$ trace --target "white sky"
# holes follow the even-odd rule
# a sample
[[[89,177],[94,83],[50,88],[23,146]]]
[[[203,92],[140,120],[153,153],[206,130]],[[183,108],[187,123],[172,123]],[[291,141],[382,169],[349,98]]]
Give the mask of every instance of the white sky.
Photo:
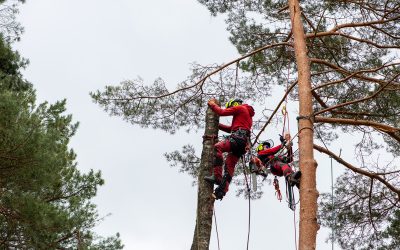
[[[67,98],[67,112],[73,114],[74,120],[81,122],[78,131],[71,144],[78,156],[79,168],[84,172],[92,168],[102,171],[106,184],[100,188],[95,201],[102,216],[111,213],[95,230],[104,237],[120,231],[125,248],[129,250],[167,250],[190,249],[194,231],[197,196],[197,187],[191,187],[192,180],[188,175],[178,173],[178,169],[170,168],[163,156],[163,152],[170,152],[189,142],[194,144],[200,149],[202,140],[201,135],[180,133],[173,136],[149,129],[144,129],[128,124],[117,117],[110,117],[91,101],[89,92],[139,76],[149,83],[160,76],[172,87],[189,75],[189,63],[196,61],[203,64],[228,62],[238,56],[234,47],[230,44],[223,19],[211,17],[207,9],[194,0],[108,0],[29,0],[21,8],[19,20],[26,29],[21,41],[13,46],[31,63],[23,75],[37,88],[38,101],[54,101]],[[250,249],[294,249],[294,237],[293,212],[287,208],[287,204],[276,200],[272,186],[265,186],[265,196],[259,201],[252,201]],[[236,197],[232,186],[231,190],[222,202],[216,202],[216,208],[221,250],[246,249],[248,214],[248,204],[246,200]],[[318,187],[320,191],[330,191],[330,171],[329,160],[319,161]],[[327,236],[328,229],[320,229],[318,236],[317,250],[331,249],[331,245],[324,242]],[[210,249],[217,249],[217,241],[214,229]],[[280,179],[282,192],[284,189],[284,181]],[[277,102],[271,101],[273,109]],[[271,137],[277,141],[277,135]]]

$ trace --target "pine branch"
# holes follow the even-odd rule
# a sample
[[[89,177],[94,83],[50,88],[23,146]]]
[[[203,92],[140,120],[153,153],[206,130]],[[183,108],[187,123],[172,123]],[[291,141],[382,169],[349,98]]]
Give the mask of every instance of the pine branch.
[[[343,160],[343,159],[327,149],[318,145],[314,144],[313,147],[320,152],[326,154],[334,159],[339,163],[343,165],[354,172],[358,173],[365,176],[372,178],[370,179],[375,179],[377,180],[387,187],[392,191],[398,195],[398,196],[400,200],[400,189],[397,188],[384,179],[383,177],[378,174],[364,170],[349,163]]]
[[[324,60],[317,58],[310,58],[310,62],[313,63],[322,64],[329,67],[333,69],[339,73],[346,75],[350,75],[353,73],[337,65],[331,63],[325,60]],[[372,82],[376,83],[380,85],[385,85],[388,83],[387,82],[383,80],[357,74],[353,76],[355,77],[354,78],[361,80]],[[388,86],[387,90],[397,90],[400,86],[400,82],[395,82],[395,83]],[[397,62],[396,65],[398,64]]]
[[[315,116],[314,118],[314,122],[319,123],[341,124],[354,125],[360,125],[369,126],[374,128],[382,132],[389,133],[393,133],[400,132],[400,128],[393,127],[385,124],[380,123],[367,120],[352,119],[338,118],[332,118],[320,116]]]
[[[342,83],[360,74],[365,73],[369,73],[376,72],[384,68],[400,65],[400,61],[399,63],[394,63],[383,65],[379,67],[371,69],[364,69],[353,72],[350,74],[346,74],[348,75],[344,78],[337,80],[328,82],[317,86],[312,89],[314,91],[321,88],[336,84]]]
[[[334,109],[346,106],[357,103],[366,101],[371,99],[375,97],[387,87],[393,81],[400,75],[400,73],[398,73],[389,81],[384,84],[386,85],[381,86],[375,93],[369,96],[351,101],[343,103],[327,108],[314,113],[314,116],[330,111]]]
[[[240,61],[256,54],[262,51],[272,48],[282,46],[293,46],[288,42],[282,42],[280,43],[270,44],[262,47],[250,52],[249,53],[245,55],[235,59],[219,67],[206,75],[192,85],[182,88],[176,90],[162,95],[154,96],[135,96],[128,98],[102,98],[102,100],[107,101],[131,101],[141,99],[157,99],[166,97],[174,95],[185,90],[191,89],[196,87],[200,89],[202,89],[205,82],[208,78],[224,69],[233,64],[240,62]]]

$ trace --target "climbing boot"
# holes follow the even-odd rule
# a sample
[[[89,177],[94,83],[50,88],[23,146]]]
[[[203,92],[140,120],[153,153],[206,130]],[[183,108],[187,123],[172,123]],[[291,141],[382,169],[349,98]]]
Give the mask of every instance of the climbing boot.
[[[296,185],[297,188],[301,187],[300,186],[301,171],[295,171],[297,172],[291,173],[291,174],[287,176],[288,184],[289,182],[290,186],[292,186]]]
[[[222,199],[225,195],[225,193],[221,187],[219,185],[215,190],[213,194],[212,195],[213,198],[217,200],[222,200]]]
[[[221,183],[221,181],[217,179],[214,175],[210,175],[212,176],[205,176],[203,179],[206,181],[211,184],[220,185]]]

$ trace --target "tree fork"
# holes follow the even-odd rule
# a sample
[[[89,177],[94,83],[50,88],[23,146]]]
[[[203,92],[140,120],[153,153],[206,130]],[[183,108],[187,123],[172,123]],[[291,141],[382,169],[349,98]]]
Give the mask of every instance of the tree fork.
[[[213,165],[214,155],[214,145],[218,139],[218,129],[219,119],[218,115],[208,108],[206,113],[205,124],[205,133],[203,139],[203,146],[200,165],[199,167],[198,182],[198,194],[196,222],[191,250],[208,250],[211,236],[213,212],[214,206],[214,200],[212,197],[213,187],[203,179],[204,177],[211,174]]]
[[[318,193],[316,187],[316,169],[317,165],[313,155],[313,121],[304,117],[311,117],[313,112],[312,103],[310,61],[307,55],[306,39],[301,18],[301,12],[298,0],[289,0],[289,8],[292,25],[292,29],[294,40],[294,46],[296,61],[298,68],[298,81],[299,103],[299,114],[301,118],[299,121],[299,151],[300,169],[302,172],[302,176],[300,190],[300,215],[299,238],[299,250],[312,250],[316,249],[316,237],[319,226],[317,223],[317,201]]]

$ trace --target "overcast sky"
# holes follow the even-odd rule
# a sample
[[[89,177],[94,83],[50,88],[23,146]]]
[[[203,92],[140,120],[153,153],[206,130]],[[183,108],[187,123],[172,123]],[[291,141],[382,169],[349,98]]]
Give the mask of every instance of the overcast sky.
[[[178,169],[169,167],[162,153],[180,149],[183,144],[192,143],[200,150],[203,134],[187,134],[182,132],[172,136],[165,133],[128,124],[118,117],[110,117],[91,101],[89,92],[126,80],[141,77],[149,84],[161,76],[171,88],[189,75],[189,64],[194,61],[204,64],[227,62],[239,56],[229,41],[223,18],[211,17],[207,9],[194,0],[35,0],[29,0],[21,8],[19,20],[26,29],[21,41],[13,46],[31,63],[23,75],[36,87],[39,102],[67,99],[67,112],[73,114],[74,120],[80,122],[80,126],[70,145],[78,155],[79,168],[85,172],[92,168],[102,171],[105,185],[99,189],[95,202],[101,215],[111,214],[95,229],[100,234],[105,236],[120,232],[125,248],[129,250],[164,250],[190,249],[194,231],[197,196],[197,187],[192,187],[192,179],[187,175],[178,173]],[[263,199],[251,203],[251,218],[250,249],[295,249],[294,242],[295,234],[293,212],[287,208],[286,202],[275,199],[273,187],[266,185]],[[215,202],[221,250],[246,250],[248,215],[248,204],[246,200],[236,197],[233,186],[222,202]],[[329,159],[317,158],[319,162],[318,191],[330,191],[330,172]],[[317,250],[332,249],[325,241],[329,229],[321,229],[318,235]],[[217,241],[214,228],[210,249],[217,249]],[[271,98],[271,109],[277,104]],[[284,180],[280,179],[281,189],[284,189]],[[295,104],[287,108],[295,112]],[[277,141],[278,137],[274,135],[273,139]],[[296,224],[299,217],[296,213]]]

